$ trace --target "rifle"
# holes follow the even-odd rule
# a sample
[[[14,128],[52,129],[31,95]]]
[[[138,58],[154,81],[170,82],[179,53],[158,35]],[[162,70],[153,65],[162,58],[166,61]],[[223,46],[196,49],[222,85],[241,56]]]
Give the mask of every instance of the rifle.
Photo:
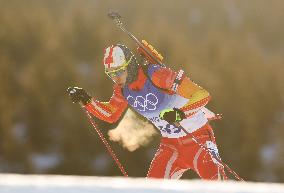
[[[126,33],[138,46],[138,50],[141,54],[143,57],[148,59],[150,63],[157,64],[161,66],[165,66],[162,62],[163,58],[162,55],[157,52],[158,51],[154,49],[153,46],[144,40],[143,40],[140,42],[132,33],[127,30],[121,20],[121,16],[116,12],[109,12],[108,15],[122,31]]]

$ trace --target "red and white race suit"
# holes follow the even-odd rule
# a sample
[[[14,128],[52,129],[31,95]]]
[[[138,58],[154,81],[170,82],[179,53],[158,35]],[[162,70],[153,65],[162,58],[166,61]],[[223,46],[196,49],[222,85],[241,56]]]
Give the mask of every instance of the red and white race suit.
[[[211,98],[208,92],[194,83],[182,73],[184,71],[175,72],[168,68],[154,65],[150,65],[148,69],[146,77],[141,67],[139,70],[137,80],[130,84],[123,87],[115,85],[113,94],[109,102],[101,102],[94,99],[88,104],[85,107],[88,111],[101,120],[111,123],[116,122],[121,116],[129,105],[135,110],[154,124],[160,131],[162,136],[160,146],[152,162],[147,176],[154,178],[180,178],[184,172],[190,169],[194,170],[202,179],[220,179],[225,176],[222,165],[215,159],[203,148],[199,145],[201,144],[209,149],[219,158],[218,150],[216,144],[213,131],[208,122],[208,115],[213,113],[204,107]],[[160,119],[159,115],[162,109],[178,108],[185,112],[186,118],[179,123],[187,131],[185,132],[176,126],[170,124],[164,120]],[[188,133],[192,134],[198,142],[197,144]]]

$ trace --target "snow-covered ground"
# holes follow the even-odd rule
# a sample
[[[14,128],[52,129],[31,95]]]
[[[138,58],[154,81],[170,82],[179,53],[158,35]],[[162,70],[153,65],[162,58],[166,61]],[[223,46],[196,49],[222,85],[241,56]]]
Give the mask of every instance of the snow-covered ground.
[[[68,176],[52,175],[28,175],[6,174],[0,174],[0,193],[167,193],[234,193],[284,193],[284,184],[255,183],[241,182],[220,182],[193,180],[153,180],[141,178],[105,177]]]

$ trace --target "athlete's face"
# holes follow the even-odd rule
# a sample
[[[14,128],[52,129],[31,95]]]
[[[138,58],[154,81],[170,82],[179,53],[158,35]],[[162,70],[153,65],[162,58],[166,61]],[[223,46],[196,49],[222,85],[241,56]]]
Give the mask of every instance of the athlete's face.
[[[106,74],[117,84],[121,86],[124,86],[126,82],[127,76],[127,68],[123,68],[119,67],[121,68],[111,68],[105,69]]]

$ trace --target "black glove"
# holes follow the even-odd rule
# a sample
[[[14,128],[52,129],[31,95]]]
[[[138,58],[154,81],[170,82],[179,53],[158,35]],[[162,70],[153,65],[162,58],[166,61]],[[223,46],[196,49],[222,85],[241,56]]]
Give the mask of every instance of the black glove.
[[[160,117],[161,119],[166,121],[171,124],[176,123],[174,122],[178,122],[184,119],[185,117],[185,113],[179,109],[175,108],[171,109],[165,109],[160,113]]]
[[[75,103],[82,102],[85,106],[86,104],[91,102],[91,98],[92,98],[84,89],[77,87],[68,87],[67,91],[69,96],[70,97],[72,102]]]

